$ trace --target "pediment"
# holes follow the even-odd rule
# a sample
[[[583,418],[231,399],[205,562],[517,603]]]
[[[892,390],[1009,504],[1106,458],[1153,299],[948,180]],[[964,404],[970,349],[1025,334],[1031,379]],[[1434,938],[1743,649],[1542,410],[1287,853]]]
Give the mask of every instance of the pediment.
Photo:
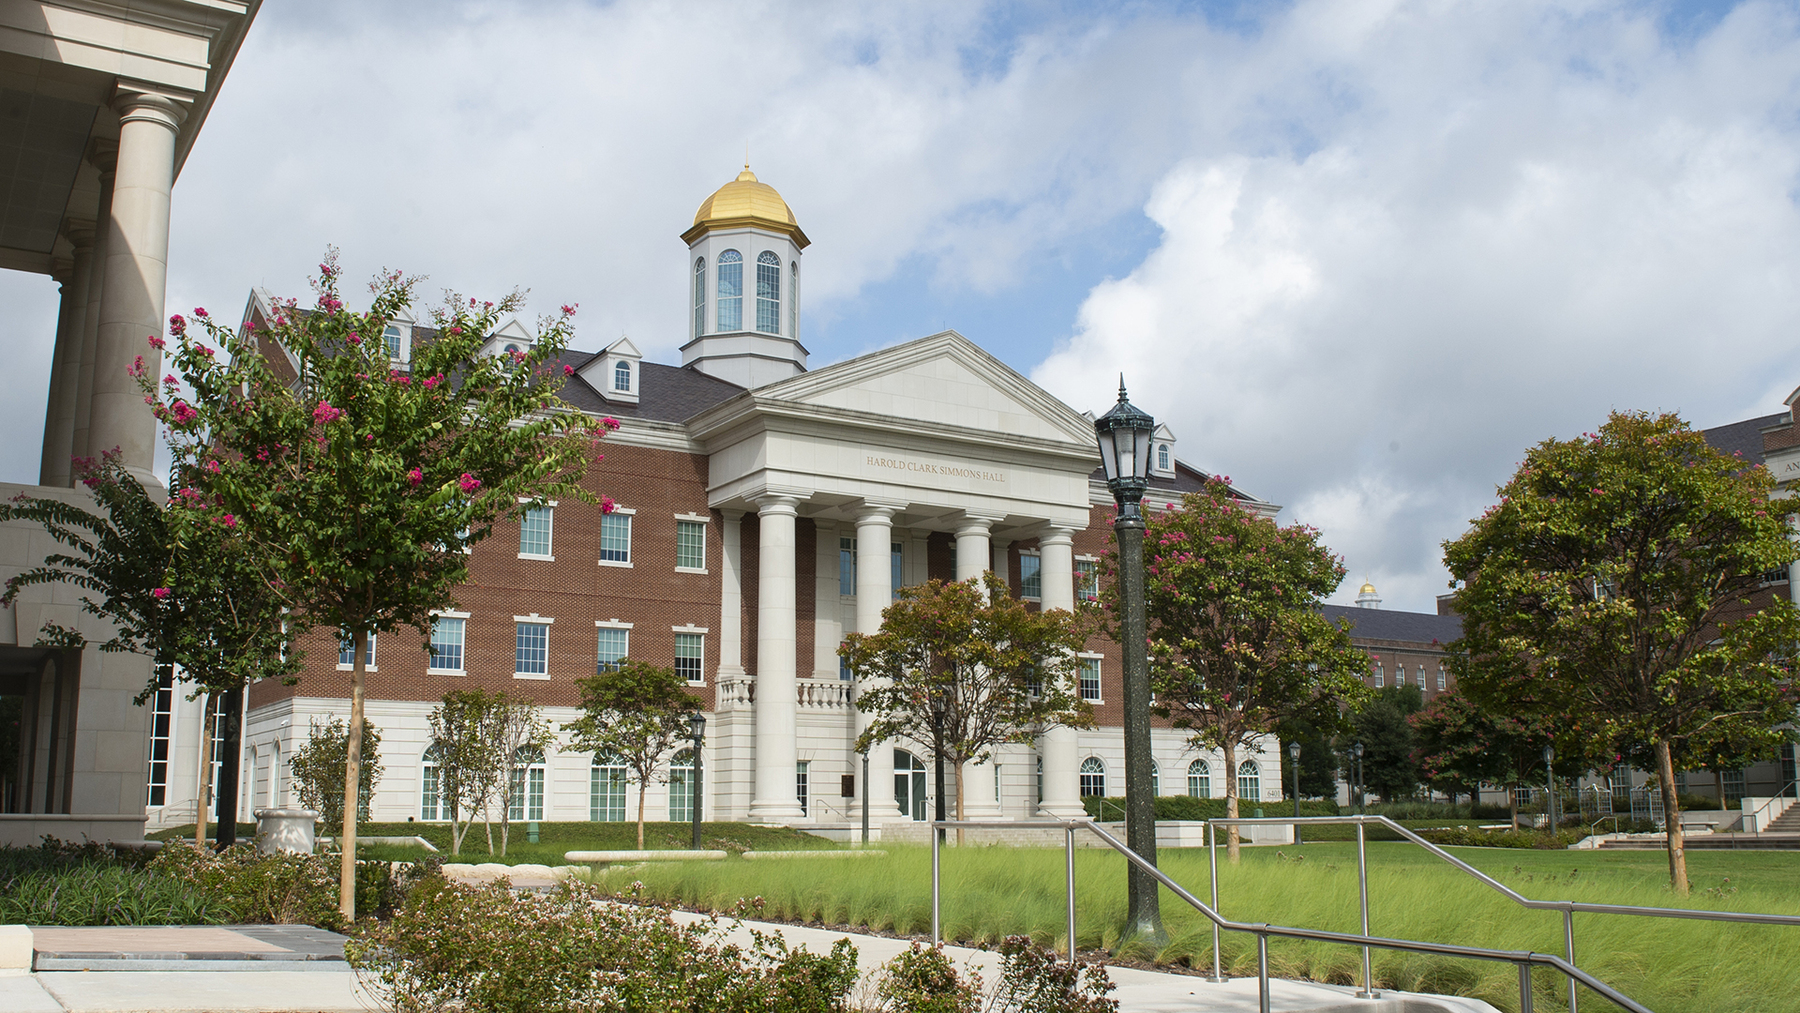
[[[1082,416],[956,332],[949,331],[808,372],[758,389],[756,397],[891,417],[895,419],[1092,447],[1094,442],[1093,427]]]

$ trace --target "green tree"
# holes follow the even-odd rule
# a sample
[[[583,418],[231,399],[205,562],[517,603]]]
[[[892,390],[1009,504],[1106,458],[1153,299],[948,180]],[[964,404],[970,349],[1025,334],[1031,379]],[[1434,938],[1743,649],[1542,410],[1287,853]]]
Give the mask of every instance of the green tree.
[[[1032,612],[991,572],[978,580],[940,581],[899,589],[897,599],[883,611],[882,629],[874,634],[851,633],[839,651],[859,680],[858,706],[873,717],[855,745],[859,753],[882,741],[901,739],[930,746],[939,768],[939,818],[944,816],[943,763],[956,769],[955,818],[964,818],[966,763],[987,761],[1000,744],[1030,741],[1045,725],[1059,724],[1080,727],[1092,725],[1091,707],[1077,695],[1075,684],[1087,626],[1076,614],[1060,609]]]
[[[1365,786],[1379,794],[1385,803],[1415,794],[1422,778],[1414,756],[1414,733],[1409,718],[1422,709],[1422,695],[1417,686],[1389,686],[1377,691],[1357,708],[1352,717],[1353,736],[1364,745],[1363,774]]]
[[[626,769],[626,779],[640,786],[637,813],[637,846],[644,848],[645,798],[647,785],[668,782],[668,771],[663,759],[690,737],[688,717],[699,709],[699,700],[687,687],[686,681],[672,669],[625,658],[618,663],[600,669],[596,675],[579,680],[582,715],[561,729],[572,733],[574,747],[617,758]]]
[[[1672,887],[1681,894],[1689,889],[1674,774],[1729,743],[1733,751],[1774,748],[1793,716],[1792,645],[1800,641],[1800,613],[1784,598],[1761,591],[1762,574],[1794,558],[1787,526],[1800,501],[1770,499],[1775,484],[1766,470],[1715,450],[1677,416],[1614,412],[1599,431],[1574,440],[1549,439],[1531,449],[1495,504],[1460,538],[1445,545],[1447,567],[1456,582],[1455,609],[1464,618],[1459,685],[1476,703],[1494,710],[1545,715],[1558,729],[1558,753],[1611,750],[1656,773],[1664,803]]]
[[[1285,724],[1299,719],[1319,728],[1337,728],[1342,710],[1362,698],[1364,655],[1352,648],[1348,635],[1322,615],[1317,606],[1342,582],[1344,567],[1319,541],[1317,530],[1301,525],[1280,526],[1252,512],[1231,494],[1227,481],[1214,478],[1169,510],[1146,513],[1146,603],[1157,710],[1191,733],[1195,744],[1220,750],[1224,755],[1227,815],[1239,815],[1237,788],[1238,753]],[[1235,826],[1228,835],[1230,860],[1238,860],[1240,838]],[[1117,582],[1103,593],[1110,610],[1117,616]]]
[[[141,376],[156,415],[169,426],[171,447],[184,480],[174,497],[234,521],[254,546],[268,581],[301,624],[337,630],[354,651],[346,795],[358,793],[368,636],[409,627],[427,637],[436,611],[454,605],[453,590],[468,578],[468,546],[543,497],[590,502],[596,498],[579,484],[593,452],[594,423],[557,398],[566,371],[552,368],[567,341],[573,308],[541,321],[538,337],[523,350],[483,356],[486,340],[523,301],[518,292],[494,304],[452,296],[433,316],[436,332],[414,343],[403,367],[389,359],[383,336],[387,324],[411,305],[417,281],[389,272],[373,280],[371,309],[358,313],[343,305],[334,254],[320,265],[315,306],[304,310],[288,299],[264,326],[238,334],[197,310],[193,314],[218,347],[197,340],[182,317],[171,317],[170,332],[180,344],[173,361],[194,395],[191,402]],[[346,812],[339,901],[346,918],[354,918],[354,822]],[[284,351],[273,358],[260,354],[258,342]]]
[[[335,717],[323,723],[315,719],[310,722],[308,738],[288,760],[294,786],[303,807],[318,812],[326,826],[341,825],[345,819],[345,776],[349,739],[347,722]],[[371,795],[382,770],[379,754],[380,735],[375,726],[365,720],[363,731],[363,761],[359,770],[360,788],[357,798],[356,819],[366,823],[370,818]]]
[[[508,848],[512,806],[525,794],[528,758],[541,753],[555,743],[554,735],[535,702],[525,698],[500,693],[491,720],[491,735],[503,765],[496,801],[500,814],[501,830],[500,854],[504,856]],[[490,854],[493,850],[491,819],[488,830]]]
[[[1414,735],[1414,760],[1423,779],[1433,788],[1447,792],[1453,800],[1457,794],[1475,795],[1483,783],[1502,783],[1505,764],[1497,745],[1501,731],[1495,719],[1459,694],[1440,694],[1427,707],[1410,718]]]
[[[446,693],[427,719],[432,739],[430,754],[436,765],[438,811],[446,815],[452,831],[451,854],[458,855],[472,821],[485,815],[503,780],[509,776],[510,762],[494,729],[496,712],[502,704],[502,694],[478,689]],[[490,832],[489,853],[494,852]]]
[[[1281,756],[1288,756],[1288,743],[1298,741],[1301,745],[1299,764],[1299,795],[1304,798],[1335,798],[1338,784],[1338,757],[1333,745],[1333,736],[1313,722],[1301,718],[1280,725],[1277,731],[1281,744]],[[1293,776],[1291,771],[1284,777],[1284,784],[1291,785]]]

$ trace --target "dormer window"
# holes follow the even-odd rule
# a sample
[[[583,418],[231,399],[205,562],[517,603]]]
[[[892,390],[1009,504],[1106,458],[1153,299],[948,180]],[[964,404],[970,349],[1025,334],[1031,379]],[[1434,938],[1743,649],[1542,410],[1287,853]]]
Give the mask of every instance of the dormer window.
[[[391,360],[401,360],[403,337],[401,328],[396,324],[390,323],[384,328],[383,335],[387,357]]]
[[[1178,441],[1166,425],[1158,425],[1153,435],[1152,465],[1150,470],[1153,475],[1164,478],[1174,478],[1176,463],[1174,453],[1174,444]]]
[[[1157,453],[1158,467],[1161,470],[1171,470],[1171,458],[1169,445],[1165,444],[1159,444]]]
[[[625,361],[618,361],[615,367],[613,378],[613,390],[617,392],[628,392],[632,391],[631,374],[631,365]]]
[[[628,338],[622,337],[576,370],[577,374],[608,402],[635,404],[639,402],[641,381],[643,374],[641,353]]]

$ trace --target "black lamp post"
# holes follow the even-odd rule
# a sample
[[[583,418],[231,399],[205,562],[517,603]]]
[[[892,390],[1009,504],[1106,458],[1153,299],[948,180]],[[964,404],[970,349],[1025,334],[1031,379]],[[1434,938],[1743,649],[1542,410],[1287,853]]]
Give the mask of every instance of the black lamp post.
[[[1300,803],[1300,767],[1299,762],[1302,749],[1300,742],[1296,740],[1288,744],[1288,752],[1291,761],[1290,765],[1293,771],[1293,785],[1294,813],[1296,821],[1301,818]],[[1297,846],[1301,844],[1301,825],[1296,822],[1294,830],[1295,842]]]
[[[1557,828],[1556,811],[1557,802],[1555,790],[1553,768],[1554,750],[1552,745],[1546,744],[1543,748],[1542,754],[1546,766],[1547,784],[1547,792],[1546,813],[1549,832],[1554,834]]]
[[[1114,525],[1118,548],[1121,607],[1120,624],[1124,674],[1123,692],[1128,846],[1153,866],[1156,862],[1153,769],[1150,745],[1150,700],[1144,582],[1143,542],[1145,526],[1139,505],[1147,487],[1150,451],[1155,428],[1154,418],[1129,403],[1121,376],[1118,404],[1094,423],[1106,480],[1119,508]],[[1132,865],[1128,869],[1128,922],[1126,935],[1161,947],[1168,939],[1160,919],[1158,882]]]
[[[693,756],[691,796],[692,834],[692,845],[694,850],[702,850],[702,749],[706,720],[703,714],[696,711],[690,714],[689,719]]]
[[[1364,805],[1362,769],[1362,760],[1365,748],[1361,742],[1357,742],[1352,745],[1351,752],[1353,759],[1353,775],[1358,815],[1362,813]]]

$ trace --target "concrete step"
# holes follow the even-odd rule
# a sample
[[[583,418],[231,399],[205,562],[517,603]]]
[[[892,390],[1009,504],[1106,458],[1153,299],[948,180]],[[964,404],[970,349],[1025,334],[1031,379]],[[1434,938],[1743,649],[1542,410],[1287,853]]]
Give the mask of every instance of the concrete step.
[[[345,936],[306,925],[244,925],[232,926],[67,927],[57,926],[32,926],[33,971],[288,971],[347,970],[344,953]]]

